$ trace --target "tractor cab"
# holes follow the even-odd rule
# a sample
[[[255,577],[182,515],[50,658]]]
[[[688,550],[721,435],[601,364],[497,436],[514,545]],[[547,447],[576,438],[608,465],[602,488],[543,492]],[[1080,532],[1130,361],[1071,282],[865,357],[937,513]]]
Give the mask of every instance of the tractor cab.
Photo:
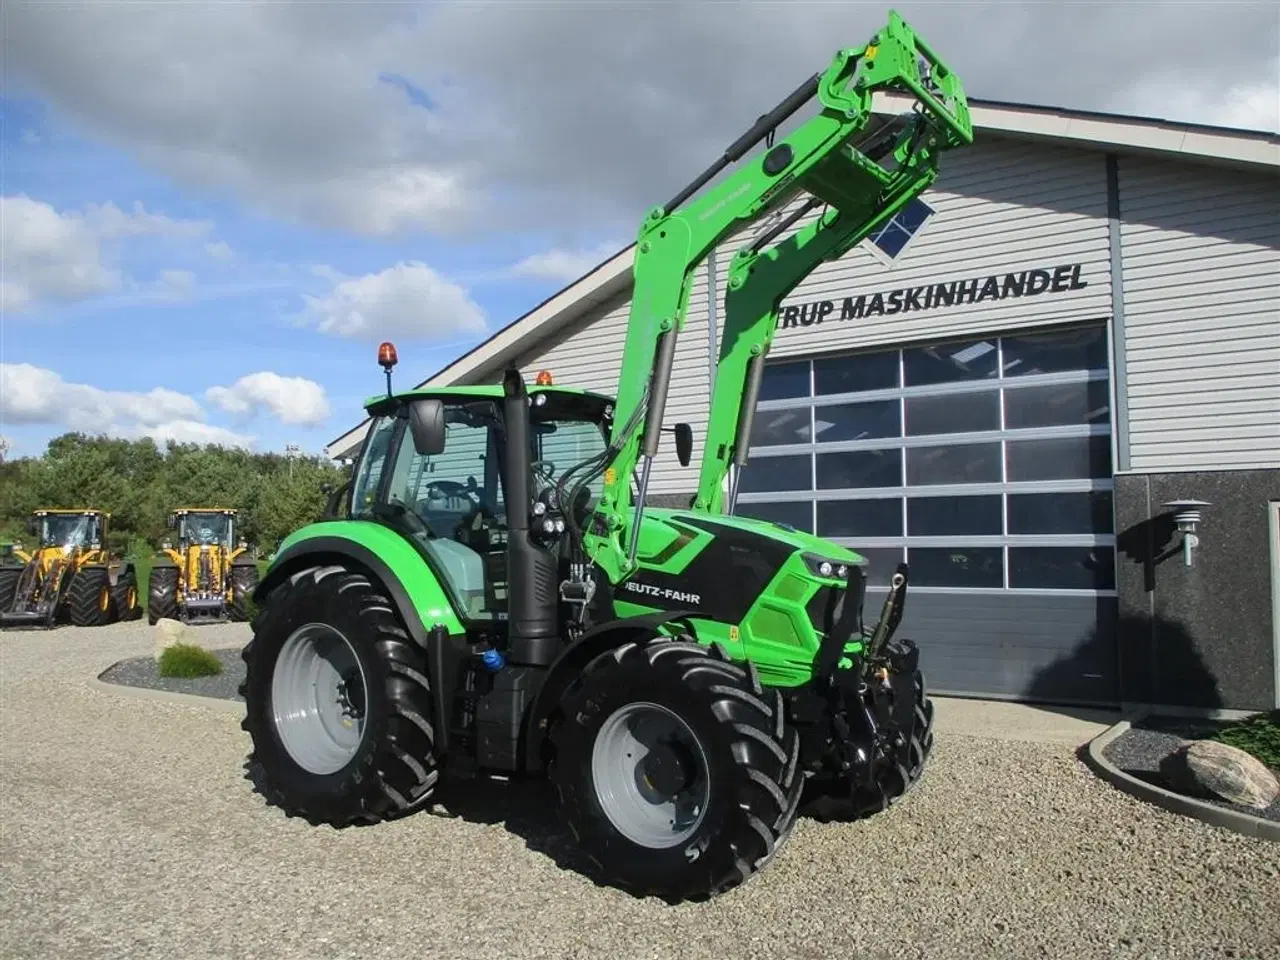
[[[190,547],[206,550],[214,546],[230,551],[235,543],[236,510],[226,508],[208,508],[202,509],[184,508],[173,511],[168,518],[168,526],[177,532],[180,550],[184,552]]]
[[[471,622],[505,621],[508,617],[508,547],[513,515],[508,510],[510,478],[518,475],[521,488],[515,499],[532,504],[532,510],[521,509],[514,523],[535,547],[555,555],[571,520],[581,529],[600,495],[603,469],[579,486],[582,465],[604,458],[611,421],[612,398],[587,391],[555,386],[550,373],[543,370],[528,391],[528,421],[517,426],[527,441],[513,445],[502,385],[464,386],[432,390],[413,390],[371,399],[365,406],[373,419],[353,471],[347,506],[348,518],[387,524],[410,540],[444,587],[462,619]],[[570,506],[567,497],[576,489],[576,501]]]
[[[61,551],[64,557],[69,556],[76,550],[99,549],[105,539],[109,514],[96,510],[38,510],[28,519],[27,530],[35,540],[38,550],[55,549]]]

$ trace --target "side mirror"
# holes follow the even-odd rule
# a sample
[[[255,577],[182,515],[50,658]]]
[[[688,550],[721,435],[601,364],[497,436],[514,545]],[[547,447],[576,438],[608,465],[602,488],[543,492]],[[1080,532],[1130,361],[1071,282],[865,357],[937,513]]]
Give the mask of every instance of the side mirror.
[[[419,455],[428,456],[436,455],[444,451],[445,439],[444,406],[440,399],[415,399],[409,406],[409,422],[415,450]]]
[[[168,529],[177,529],[177,516],[172,514],[167,517],[167,521],[166,521]]]
[[[29,535],[33,536],[37,536],[39,527],[38,524],[38,519],[35,517],[27,517],[26,528]]]
[[[693,440],[691,425],[684,422],[675,424],[673,430],[675,438],[677,457],[681,466],[688,466],[691,459]]]

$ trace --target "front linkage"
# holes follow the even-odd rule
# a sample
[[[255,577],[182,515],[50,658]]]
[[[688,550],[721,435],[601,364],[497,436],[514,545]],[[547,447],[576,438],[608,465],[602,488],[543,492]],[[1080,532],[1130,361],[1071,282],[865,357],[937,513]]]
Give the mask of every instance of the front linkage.
[[[894,574],[877,623],[867,630],[862,617],[866,586],[865,575],[859,567],[850,567],[844,592],[830,595],[826,611],[826,628],[810,681],[789,693],[789,715],[802,731],[810,776],[804,812],[820,820],[855,819],[881,811],[907,793],[917,781],[933,748],[933,705],[926,694],[916,643],[906,638],[893,639],[904,610],[908,578],[908,564],[901,563]],[[855,653],[845,654],[851,643],[861,647]]]

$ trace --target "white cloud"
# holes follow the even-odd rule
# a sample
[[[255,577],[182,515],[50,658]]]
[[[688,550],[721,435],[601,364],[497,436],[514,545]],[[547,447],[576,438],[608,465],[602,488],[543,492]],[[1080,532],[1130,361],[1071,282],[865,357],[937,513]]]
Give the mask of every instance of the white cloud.
[[[749,125],[841,47],[860,44],[885,21],[883,8],[844,4],[740,4],[729,19],[718,4],[503,4],[499,18],[489,4],[27,4],[13,4],[6,17],[9,83],[41,97],[87,132],[125,149],[157,170],[206,187],[235,190],[253,207],[287,218],[379,234],[401,229],[501,228],[515,222],[634,229],[645,212],[694,177]],[[972,96],[1089,109],[1144,110],[1177,119],[1228,124],[1273,117],[1280,27],[1273,2],[1231,4],[1231,51],[1208,68],[1166,75],[1170,50],[1198,51],[1225,30],[1221,5],[1156,2],[1079,7],[1025,2],[920,5],[906,12],[922,35],[961,76]]]
[[[1118,96],[1113,106],[1119,110],[1153,116],[1195,120],[1207,124],[1280,133],[1280,55],[1258,70],[1257,78],[1207,89],[1186,85],[1184,73],[1170,73],[1151,77]]]
[[[194,420],[174,420],[152,425],[112,426],[105,431],[108,435],[125,439],[139,439],[145,436],[150,437],[162,446],[171,440],[178,443],[212,444],[227,447],[237,447],[252,451],[256,444],[256,436],[243,434],[221,427]]]
[[[318,426],[324,423],[330,415],[331,409],[323,387],[314,381],[300,377],[284,377],[271,371],[261,371],[241,377],[231,387],[215,386],[206,391],[207,400],[233,416],[247,419],[265,410],[285,424],[309,426]]]
[[[222,240],[205,244],[205,251],[211,258],[222,261],[229,261],[235,258],[235,252],[227,242]]]
[[[149,435],[161,443],[171,438],[180,442],[211,443],[252,448],[256,438],[205,422],[205,414],[199,403],[188,395],[164,388],[155,388],[147,392],[111,391],[85,384],[67,383],[57,372],[25,363],[13,364],[0,363],[0,422],[17,425],[48,425],[84,433],[134,439]]]
[[[484,313],[462,287],[450,281],[425,264],[418,262],[401,262],[380,272],[356,277],[345,277],[328,267],[318,267],[315,272],[335,283],[326,296],[304,296],[306,308],[298,322],[338,337],[371,339],[420,338],[436,339],[454,335],[474,335],[486,332]]]
[[[510,268],[510,275],[523,278],[567,283],[575,281],[594,268],[617,253],[622,248],[623,244],[603,243],[591,249],[578,251],[559,249],[554,249],[532,255],[521,260]]]
[[[177,419],[203,419],[203,413],[199,403],[190,396],[164,388],[156,388],[147,392],[110,391],[89,385],[68,383],[56,372],[25,363],[2,363],[0,367],[0,415],[7,424],[59,424],[74,430],[98,432],[119,421],[151,426]]]
[[[123,287],[127,279],[113,263],[121,240],[147,235],[171,238],[203,237],[212,228],[208,222],[176,220],[165,215],[149,212],[139,203],[129,214],[113,204],[89,205],[84,211],[59,211],[49,204],[21,194],[0,197],[0,267],[5,275],[0,285],[0,306],[10,313],[26,312],[43,301],[70,303],[114,292]],[[172,293],[176,287],[185,289],[195,278],[182,271],[167,271],[160,279],[161,292]]]

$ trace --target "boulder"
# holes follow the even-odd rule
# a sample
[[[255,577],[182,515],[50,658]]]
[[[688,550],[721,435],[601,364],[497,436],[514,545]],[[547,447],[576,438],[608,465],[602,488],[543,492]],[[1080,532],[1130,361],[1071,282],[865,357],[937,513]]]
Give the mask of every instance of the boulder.
[[[1264,764],[1248,753],[1236,747],[1210,740],[1197,740],[1181,749],[1181,759],[1191,780],[1202,790],[1233,803],[1259,810],[1267,808],[1280,796],[1280,781]]]
[[[167,618],[159,618],[155,625],[155,645],[154,654],[157,661],[165,649],[179,643],[194,643],[194,633],[189,626],[175,619]]]

